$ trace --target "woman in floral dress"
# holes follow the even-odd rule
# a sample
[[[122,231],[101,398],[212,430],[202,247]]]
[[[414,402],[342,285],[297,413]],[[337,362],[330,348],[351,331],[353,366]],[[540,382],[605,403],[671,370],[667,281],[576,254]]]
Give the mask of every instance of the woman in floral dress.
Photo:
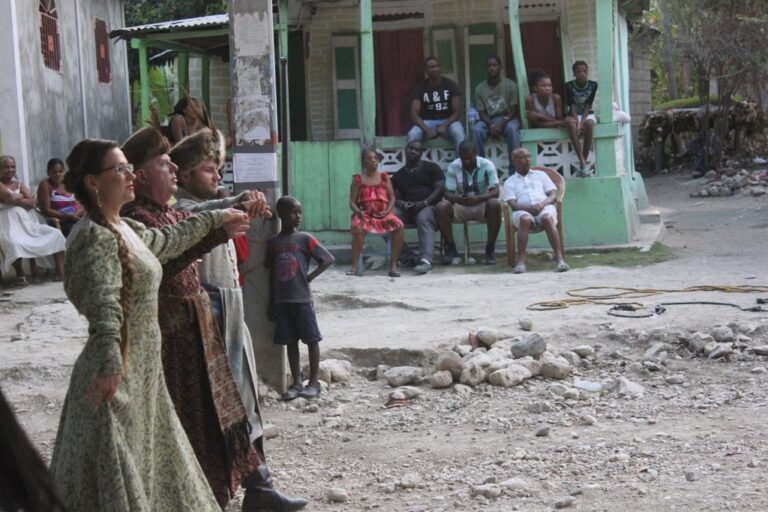
[[[89,336],[73,368],[50,467],[69,511],[216,511],[220,510],[174,410],[162,373],[157,306],[162,261],[180,255],[214,228],[241,223],[240,233],[247,228],[247,214],[232,210],[206,212],[162,229],[148,229],[136,222],[119,218],[120,207],[134,198],[132,168],[114,141],[84,140],[75,146],[66,161],[69,169],[64,183],[86,210],[86,215],[72,228],[66,253],[64,285],[68,298],[89,323]]]
[[[359,257],[362,251],[366,233],[379,234],[385,234],[389,233],[392,238],[392,250],[390,256],[389,277],[401,277],[397,270],[397,262],[403,241],[404,233],[404,223],[392,213],[395,203],[395,196],[391,182],[387,173],[378,171],[379,158],[375,150],[371,149],[365,149],[362,155],[363,171],[359,174],[354,175],[350,189],[350,207],[352,211],[351,222],[352,248],[352,267],[347,275],[359,275],[358,266]]]

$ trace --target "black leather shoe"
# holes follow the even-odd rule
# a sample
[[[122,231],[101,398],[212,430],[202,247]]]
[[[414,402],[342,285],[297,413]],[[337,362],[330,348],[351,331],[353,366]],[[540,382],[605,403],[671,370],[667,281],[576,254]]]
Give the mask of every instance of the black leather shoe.
[[[273,489],[246,489],[242,505],[242,512],[262,512],[266,511],[277,512],[288,512],[300,510],[308,504],[308,501],[302,498],[291,498],[284,495]]]

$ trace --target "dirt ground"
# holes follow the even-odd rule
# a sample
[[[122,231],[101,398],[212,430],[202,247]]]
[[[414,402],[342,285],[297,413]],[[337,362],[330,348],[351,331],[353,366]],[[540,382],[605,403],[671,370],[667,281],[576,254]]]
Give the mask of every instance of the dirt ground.
[[[763,478],[768,464],[768,406],[765,400],[768,360],[757,347],[768,345],[768,312],[754,313],[721,306],[670,306],[665,314],[651,318],[631,319],[607,316],[607,305],[582,305],[555,311],[526,311],[529,303],[565,298],[568,290],[590,286],[679,289],[699,285],[768,285],[768,198],[763,197],[689,198],[702,182],[679,174],[653,177],[645,183],[653,206],[661,209],[667,232],[663,243],[674,251],[674,257],[660,263],[628,267],[590,266],[562,274],[542,271],[513,276],[499,264],[494,268],[439,268],[425,276],[405,275],[396,281],[377,271],[360,278],[344,276],[344,265],[329,271],[314,282],[324,356],[350,360],[354,369],[348,382],[334,383],[319,400],[282,403],[268,392],[261,409],[271,438],[265,444],[277,488],[312,500],[307,511],[543,511],[557,508],[591,511],[677,511],[768,510]],[[67,301],[59,283],[48,283],[17,290],[4,290],[0,302],[0,384],[32,439],[46,458],[50,456],[71,367],[86,336],[85,324]],[[435,355],[451,349],[466,338],[468,330],[486,327],[503,339],[526,336],[517,322],[527,316],[552,352],[563,352],[582,344],[595,348],[596,356],[573,366],[571,376],[560,382],[537,376],[509,389],[482,383],[465,395],[452,388],[431,389],[428,379],[417,387],[423,393],[402,407],[384,407],[392,388],[374,376],[377,364],[422,366],[428,378]],[[706,333],[720,325],[729,325],[737,338],[730,358],[711,360],[687,349],[692,333]],[[749,307],[768,293],[684,292],[637,299],[645,304],[667,301],[725,301]],[[621,397],[610,391],[611,383],[621,376],[645,388],[642,397]],[[579,380],[602,385],[602,392],[573,391]],[[328,500],[331,490],[338,495],[339,502]],[[238,510],[237,499],[228,510]]]

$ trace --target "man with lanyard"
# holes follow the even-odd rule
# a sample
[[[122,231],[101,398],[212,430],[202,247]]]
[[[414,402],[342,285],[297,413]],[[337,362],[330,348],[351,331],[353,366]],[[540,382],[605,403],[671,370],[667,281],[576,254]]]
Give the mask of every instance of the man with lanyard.
[[[520,134],[520,124],[518,118],[518,88],[515,82],[501,75],[501,59],[495,55],[489,55],[486,60],[486,80],[477,85],[475,89],[475,103],[480,119],[474,126],[472,132],[472,139],[480,156],[485,157],[484,143],[489,136],[498,139],[502,137],[506,138],[509,161],[509,175],[514,174],[512,159],[512,152],[521,145]]]
[[[441,200],[445,179],[443,171],[437,164],[420,159],[424,150],[423,144],[417,140],[412,140],[406,145],[405,152],[406,164],[394,174],[391,180],[396,197],[394,214],[406,224],[416,224],[418,233],[419,245],[418,263],[413,270],[419,274],[425,274],[432,269],[432,255],[434,243],[434,234],[437,228],[435,213],[435,205]],[[403,253],[410,252],[406,245]]]
[[[443,264],[458,264],[460,260],[455,246],[452,229],[452,223],[464,223],[468,221],[486,222],[488,234],[486,243],[484,264],[489,265],[496,264],[495,251],[495,244],[501,224],[501,202],[498,198],[499,194],[499,182],[495,166],[489,159],[478,157],[474,144],[470,141],[463,141],[459,148],[459,157],[450,164],[446,170],[444,198],[437,206],[437,221],[446,246]]]

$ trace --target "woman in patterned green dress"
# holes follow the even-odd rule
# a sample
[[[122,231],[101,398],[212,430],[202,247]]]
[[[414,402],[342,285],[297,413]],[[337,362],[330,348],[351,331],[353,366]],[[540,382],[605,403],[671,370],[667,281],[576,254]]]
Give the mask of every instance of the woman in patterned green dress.
[[[67,159],[69,171],[64,182],[85,208],[88,215],[78,222],[68,239],[64,285],[68,298],[89,323],[89,337],[74,366],[58,430],[51,469],[69,511],[220,511],[174,410],[162,373],[157,306],[162,261],[178,256],[220,225],[232,234],[247,229],[247,214],[233,210],[204,213],[163,229],[146,229],[141,224],[118,217],[121,206],[134,198],[132,169],[114,141],[84,140],[75,146]]]

